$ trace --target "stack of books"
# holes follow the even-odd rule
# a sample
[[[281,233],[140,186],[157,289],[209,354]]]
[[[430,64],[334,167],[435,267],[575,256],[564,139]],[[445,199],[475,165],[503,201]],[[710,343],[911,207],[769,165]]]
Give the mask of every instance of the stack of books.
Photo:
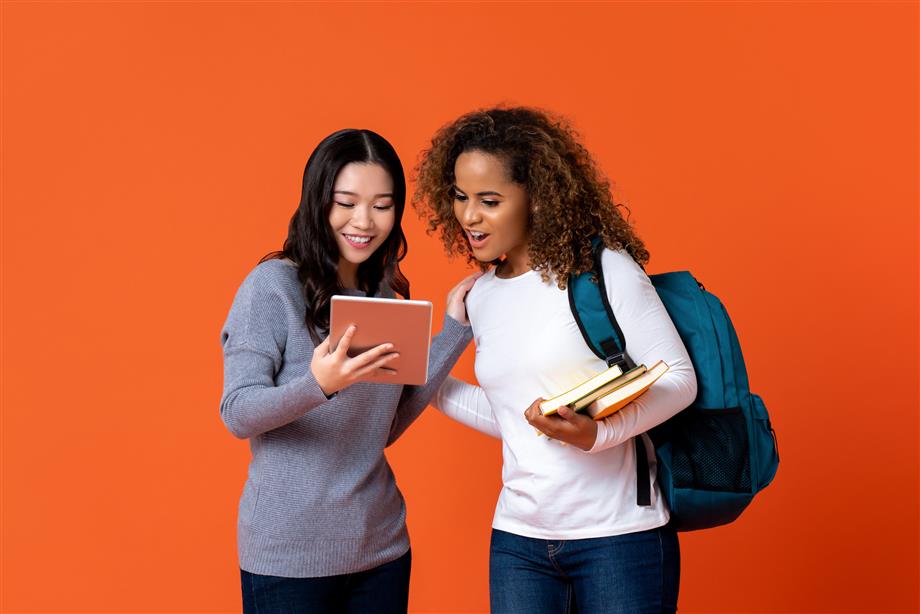
[[[586,380],[569,390],[542,402],[540,406],[543,415],[555,414],[560,407],[566,406],[575,411],[580,411],[598,420],[609,416],[640,396],[654,384],[670,367],[663,361],[659,361],[649,368],[640,365],[624,373],[619,366],[614,366]]]

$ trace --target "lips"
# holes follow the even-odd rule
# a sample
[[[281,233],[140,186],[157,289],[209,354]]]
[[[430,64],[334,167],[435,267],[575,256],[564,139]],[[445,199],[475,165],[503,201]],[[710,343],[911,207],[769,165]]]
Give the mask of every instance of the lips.
[[[350,246],[359,249],[367,248],[370,244],[373,237],[368,235],[360,235],[346,234],[342,233],[342,235]]]
[[[466,233],[470,243],[473,248],[479,248],[483,247],[488,240],[491,234],[466,229]]]

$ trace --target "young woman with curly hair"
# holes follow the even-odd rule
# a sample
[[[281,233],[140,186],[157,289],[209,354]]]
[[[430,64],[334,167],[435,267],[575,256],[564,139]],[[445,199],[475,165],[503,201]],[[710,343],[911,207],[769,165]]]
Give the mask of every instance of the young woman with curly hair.
[[[440,129],[420,159],[414,204],[428,219],[430,230],[439,230],[448,254],[462,254],[486,271],[469,292],[466,303],[476,345],[475,373],[481,388],[448,377],[433,403],[452,418],[503,440],[503,486],[494,516],[490,553],[490,600],[494,613],[617,612],[673,612],[676,608],[679,580],[679,547],[675,531],[667,526],[670,514],[655,482],[655,459],[651,443],[643,433],[690,405],[696,394],[696,377],[683,343],[642,267],[650,254],[612,200],[608,185],[566,121],[530,108],[497,108],[469,113]],[[599,236],[605,244],[602,259],[608,299],[627,340],[629,355],[638,363],[668,362],[670,370],[643,396],[601,422],[563,408],[557,416],[543,416],[537,407],[542,399],[565,390],[607,366],[588,347],[571,312],[566,289],[569,274],[592,270],[592,236]],[[650,505],[637,505],[636,435],[644,437],[653,484]]]
[[[471,338],[463,301],[473,276],[457,285],[449,294],[443,328],[431,345],[428,383],[414,386],[357,381],[365,374],[393,372],[387,368],[396,353],[386,343],[351,358],[347,353],[355,328],[351,327],[333,351],[328,336],[331,296],[342,294],[409,298],[409,282],[398,267],[408,248],[401,225],[406,193],[403,168],[393,147],[381,136],[368,130],[347,129],[330,134],[314,150],[305,167],[301,200],[292,217],[282,250],[267,255],[248,275],[237,292],[222,332],[225,383],[219,410],[224,423],[236,437],[250,440],[252,458],[239,506],[238,547],[244,613],[314,612],[319,613],[406,613],[411,559],[405,504],[383,452],[423,411]]]

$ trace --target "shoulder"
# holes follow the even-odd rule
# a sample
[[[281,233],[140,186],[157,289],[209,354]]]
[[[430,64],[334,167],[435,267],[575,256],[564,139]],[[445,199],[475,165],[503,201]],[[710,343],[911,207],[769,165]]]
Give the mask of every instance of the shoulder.
[[[283,313],[300,311],[302,307],[302,292],[295,266],[288,262],[274,259],[260,263],[249,272],[238,289],[231,308],[231,316],[237,314],[245,319]]]
[[[639,264],[624,250],[613,250],[605,248],[601,257],[604,281],[608,296],[612,302],[623,303],[644,303],[650,300],[657,300],[657,294],[648,276]]]
[[[302,301],[296,270],[290,263],[278,260],[269,260],[259,264],[249,272],[238,289],[224,326],[223,341],[225,345],[243,344],[266,351],[282,347],[288,325],[295,314],[301,312],[294,305]]]
[[[609,248],[604,248],[601,258],[603,267],[605,274],[609,270],[621,273],[638,274],[645,275],[643,270],[625,250],[621,249],[614,250]]]
[[[260,263],[249,272],[242,283],[237,298],[243,297],[247,298],[248,302],[275,299],[288,299],[300,295],[300,285],[296,268],[291,262],[273,259]]]
[[[495,267],[492,267],[474,282],[473,286],[468,292],[466,300],[468,305],[472,302],[476,302],[480,301],[488,294],[490,289],[495,283]]]
[[[260,263],[250,271],[244,281],[244,285],[261,288],[284,287],[297,282],[297,270],[295,265],[291,262],[278,259],[271,259]]]

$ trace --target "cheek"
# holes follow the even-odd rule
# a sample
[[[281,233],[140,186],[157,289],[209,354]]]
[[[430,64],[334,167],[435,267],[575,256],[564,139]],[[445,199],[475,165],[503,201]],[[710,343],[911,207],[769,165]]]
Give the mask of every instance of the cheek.
[[[350,218],[350,213],[346,210],[337,207],[333,207],[329,216],[329,223],[332,229],[336,230],[344,226]]]
[[[493,218],[495,227],[500,229],[506,236],[510,240],[516,241],[526,234],[528,217],[526,210],[514,209],[507,208],[502,211],[494,211]]]
[[[381,237],[385,239],[392,231],[395,225],[395,213],[391,211],[381,215],[375,220],[375,224],[380,231]]]
[[[519,229],[522,234],[527,234],[530,223],[530,213],[528,207],[523,207],[521,210],[518,222]]]
[[[529,204],[526,199],[521,199],[516,204],[517,206],[515,212],[515,225],[520,235],[527,235],[531,217]]]

